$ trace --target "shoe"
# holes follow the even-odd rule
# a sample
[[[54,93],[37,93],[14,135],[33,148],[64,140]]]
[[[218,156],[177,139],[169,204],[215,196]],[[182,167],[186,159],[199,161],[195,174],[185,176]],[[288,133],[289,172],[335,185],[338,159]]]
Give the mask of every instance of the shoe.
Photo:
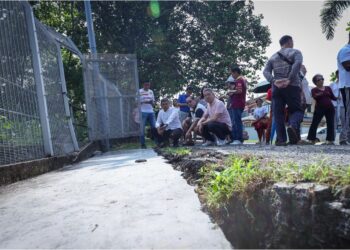
[[[222,140],[218,138],[216,143],[218,147],[219,146],[224,146],[226,144],[226,140],[224,140],[226,139]]]
[[[275,145],[276,146],[286,146],[289,145],[285,142],[277,142],[276,140]]]
[[[141,147],[143,149],[147,149],[147,146],[144,144],[142,144]]]
[[[327,141],[321,144],[322,145],[335,145],[333,141]]]
[[[298,135],[296,131],[293,127],[288,127],[287,130],[288,135],[290,144],[297,144],[299,140],[298,137]]]
[[[338,144],[341,145],[350,145],[350,143],[346,141],[342,141]]]
[[[299,140],[297,143],[297,145],[314,145],[315,143],[315,141],[309,141],[303,140]]]
[[[211,141],[207,141],[201,145],[205,147],[210,146],[214,146],[217,144],[215,142]]]
[[[194,146],[195,145],[193,141],[188,141],[184,143],[183,146]]]
[[[242,143],[242,142],[238,140],[234,140],[230,145],[241,145]]]

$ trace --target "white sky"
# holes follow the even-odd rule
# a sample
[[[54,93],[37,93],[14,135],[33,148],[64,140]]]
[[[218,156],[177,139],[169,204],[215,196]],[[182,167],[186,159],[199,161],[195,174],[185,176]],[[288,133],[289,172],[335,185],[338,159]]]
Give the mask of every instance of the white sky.
[[[342,47],[348,42],[348,34],[345,30],[350,19],[350,8],[343,12],[343,16],[340,20],[336,28],[335,37],[331,40],[327,40],[325,36],[322,32],[320,21],[320,10],[322,9],[323,1],[288,1],[284,0],[276,1],[266,1],[260,0],[254,1],[255,9],[255,14],[263,14],[264,18],[262,23],[268,26],[270,30],[272,43],[267,49],[266,56],[270,57],[274,53],[280,49],[279,40],[283,35],[292,35],[294,42],[294,48],[301,50],[304,58],[304,63],[308,71],[307,76],[310,85],[312,85],[311,77],[317,73],[323,74],[326,80],[324,84],[328,85],[331,72],[336,71],[336,57],[339,50]],[[261,72],[259,72],[260,80],[265,80]]]

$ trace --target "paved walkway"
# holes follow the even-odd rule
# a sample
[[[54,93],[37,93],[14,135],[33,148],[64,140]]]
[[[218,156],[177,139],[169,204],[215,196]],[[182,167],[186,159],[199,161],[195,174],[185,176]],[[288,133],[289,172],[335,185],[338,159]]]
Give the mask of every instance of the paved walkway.
[[[92,158],[79,164],[66,167],[59,171],[49,173],[41,176],[0,188],[0,248],[230,248],[230,245],[219,228],[210,222],[209,217],[200,210],[200,204],[194,191],[177,172],[161,158],[157,156],[150,150],[131,150],[118,153],[110,153]],[[147,158],[146,163],[134,163],[134,159]]]

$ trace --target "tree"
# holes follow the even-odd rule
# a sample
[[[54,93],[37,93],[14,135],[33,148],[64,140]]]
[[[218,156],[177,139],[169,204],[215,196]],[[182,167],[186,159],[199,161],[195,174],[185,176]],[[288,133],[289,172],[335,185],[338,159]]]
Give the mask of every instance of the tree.
[[[182,89],[186,84],[192,84],[196,86],[200,83],[206,83],[211,87],[218,89],[222,88],[223,84],[229,73],[228,68],[232,63],[242,66],[251,83],[255,83],[257,78],[255,72],[262,67],[266,58],[262,55],[269,44],[270,40],[268,28],[261,25],[262,16],[253,15],[253,2],[236,1],[192,2],[137,2],[119,2],[93,2],[93,6],[98,48],[107,53],[136,53],[138,58],[140,78],[146,78],[151,80],[156,93],[160,95],[173,94]],[[149,14],[150,8],[158,3],[159,11],[155,17]]]
[[[221,89],[229,73],[228,68],[232,64],[241,66],[250,83],[255,83],[257,79],[256,72],[264,65],[266,48],[271,42],[268,28],[261,24],[262,16],[253,15],[254,5],[252,1],[222,1],[204,2],[162,1],[151,0],[150,2],[142,1],[138,2],[130,1],[91,1],[92,7],[98,53],[105,53],[136,54],[138,59],[138,68],[140,79],[148,79],[153,82],[152,86],[157,96],[172,95],[183,89],[186,85],[191,84],[199,88],[201,84],[206,84],[216,89]],[[45,23],[56,28],[59,32],[71,35],[72,39],[83,52],[87,52],[87,43],[83,2],[40,1],[35,8],[36,16]],[[78,68],[68,58],[64,60],[71,73]]]
[[[349,7],[350,7],[350,0],[344,1],[327,0],[324,4],[320,14],[321,18],[321,22],[322,32],[327,36],[325,37],[329,40],[333,39],[334,35],[334,30],[337,24],[337,23],[342,16],[343,11]]]

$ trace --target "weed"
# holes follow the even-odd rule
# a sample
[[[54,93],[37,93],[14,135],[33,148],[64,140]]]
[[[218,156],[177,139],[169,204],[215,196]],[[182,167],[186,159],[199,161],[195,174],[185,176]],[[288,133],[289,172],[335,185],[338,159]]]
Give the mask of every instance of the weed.
[[[165,148],[164,151],[165,153],[174,155],[181,156],[189,155],[191,152],[191,150],[186,148],[172,148],[168,147],[170,148]]]
[[[226,168],[221,173],[214,170],[218,167],[214,164],[203,167],[200,171],[201,178],[199,183],[209,207],[217,207],[223,205],[232,197],[248,198],[254,191],[273,184],[277,182],[298,183],[299,182],[312,182],[329,185],[333,187],[337,185],[350,185],[350,166],[344,167],[332,166],[324,160],[314,163],[302,166],[289,162],[283,164],[275,162],[262,162],[253,157],[230,155],[225,162]]]

